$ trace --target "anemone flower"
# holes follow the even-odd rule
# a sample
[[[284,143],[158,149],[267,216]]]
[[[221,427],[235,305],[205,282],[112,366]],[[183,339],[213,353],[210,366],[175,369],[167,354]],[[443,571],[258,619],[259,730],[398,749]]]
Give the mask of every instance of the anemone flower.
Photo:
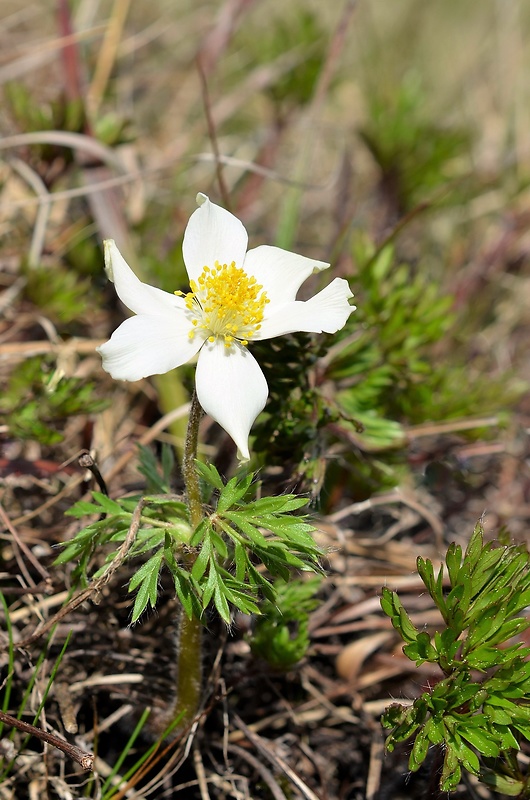
[[[355,306],[348,304],[352,294],[345,279],[336,278],[324,289],[305,302],[296,300],[297,291],[310,274],[326,269],[330,265],[271,246],[260,246],[247,251],[248,236],[243,224],[228,211],[214,204],[203,194],[197,194],[198,208],[191,216],[184,234],[183,255],[191,291],[169,293],[141,282],[126,263],[112,239],[104,242],[106,271],[120,299],[135,315],[122,323],[107,342],[98,348],[103,360],[103,367],[115,379],[131,381],[166,372],[197,357],[196,388],[198,400],[204,411],[220,424],[235,442],[243,459],[249,459],[248,437],[252,425],[266,403],[268,388],[263,372],[247,347],[254,342],[298,331],[334,333],[343,327]]]

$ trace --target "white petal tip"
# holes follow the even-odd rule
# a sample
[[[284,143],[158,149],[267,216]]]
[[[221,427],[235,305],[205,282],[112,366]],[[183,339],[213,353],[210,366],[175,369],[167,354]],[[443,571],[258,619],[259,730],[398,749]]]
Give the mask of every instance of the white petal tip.
[[[199,207],[209,200],[209,198],[203,193],[198,193],[196,197],[196,202]]]
[[[114,239],[105,239],[103,242],[104,253],[105,267],[105,271],[109,280],[114,283],[114,277],[112,265],[112,253],[115,248],[116,250],[116,245]]]

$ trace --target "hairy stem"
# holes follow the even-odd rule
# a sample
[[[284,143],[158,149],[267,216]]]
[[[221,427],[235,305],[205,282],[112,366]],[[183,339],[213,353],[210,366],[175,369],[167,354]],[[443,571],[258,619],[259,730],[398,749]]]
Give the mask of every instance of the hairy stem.
[[[202,412],[195,391],[192,396],[184,451],[183,466],[183,475],[186,491],[191,525],[193,529],[197,528],[203,518],[203,514],[199,480],[195,464],[197,452],[199,424]]]
[[[187,727],[193,720],[200,705],[202,670],[202,624],[196,617],[189,619],[184,610],[181,615],[178,632],[176,697],[171,719],[180,718],[179,728]],[[183,458],[183,474],[192,529],[195,530],[203,518],[203,513],[199,480],[195,464],[197,453],[199,423],[202,411],[194,391],[192,398]],[[190,570],[196,557],[190,554],[187,558],[186,568]]]

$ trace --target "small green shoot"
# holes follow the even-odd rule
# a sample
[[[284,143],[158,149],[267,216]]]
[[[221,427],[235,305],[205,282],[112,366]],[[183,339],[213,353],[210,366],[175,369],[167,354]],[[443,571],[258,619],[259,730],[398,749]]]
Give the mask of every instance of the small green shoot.
[[[11,436],[23,439],[32,439],[48,445],[60,442],[64,437],[61,431],[65,419],[75,415],[95,413],[106,407],[109,403],[96,396],[95,386],[93,382],[71,377],[61,377],[56,370],[55,358],[40,357],[28,358],[14,369],[0,401],[0,413],[4,414]]]
[[[399,742],[414,739],[408,767],[415,772],[424,761],[430,746],[442,747],[444,755],[440,786],[442,792],[453,792],[460,781],[463,769],[498,791],[511,796],[528,796],[529,783],[517,762],[521,739],[530,740],[530,649],[516,638],[530,626],[530,620],[521,613],[530,603],[530,555],[524,546],[497,546],[483,541],[483,528],[478,524],[464,554],[460,545],[452,544],[447,551],[445,562],[436,575],[432,562],[420,557],[417,562],[420,576],[442,616],[445,627],[432,636],[414,626],[395,592],[383,588],[381,606],[405,642],[403,653],[418,666],[426,662],[438,665],[441,671],[440,681],[414,701],[410,708],[393,703],[381,718],[384,727],[392,729],[385,747],[391,752]]]
[[[307,580],[295,579],[287,583],[280,580],[273,583],[276,596],[274,603],[266,599],[260,607],[261,616],[256,619],[254,629],[250,639],[250,645],[253,653],[266,661],[275,668],[285,670],[297,664],[306,654],[310,644],[309,633],[309,614],[319,604],[316,595],[322,580],[319,575]]]

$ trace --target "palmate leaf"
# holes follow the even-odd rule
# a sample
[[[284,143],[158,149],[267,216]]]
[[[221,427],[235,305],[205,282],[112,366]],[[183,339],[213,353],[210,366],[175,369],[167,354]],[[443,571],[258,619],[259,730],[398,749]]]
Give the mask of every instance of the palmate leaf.
[[[141,557],[143,561],[129,582],[129,591],[135,594],[131,621],[136,622],[147,608],[156,606],[161,569],[167,568],[172,576],[176,594],[187,617],[201,618],[208,605],[213,605],[226,623],[231,624],[231,605],[248,614],[260,614],[260,597],[275,603],[277,593],[268,577],[279,577],[288,582],[293,570],[318,571],[322,553],[313,540],[314,526],[296,512],[307,504],[307,499],[289,495],[248,500],[254,475],[239,473],[225,485],[215,467],[197,463],[197,469],[205,485],[211,488],[213,498],[218,493],[214,510],[191,532],[189,524],[188,509],[179,496],[165,493],[171,459],[166,459],[161,471],[150,450],[141,449],[141,470],[147,478],[150,489],[161,494],[130,496],[114,500],[99,492],[94,492],[92,502],[81,501],[69,513],[77,517],[98,517],[68,542],[57,563],[77,561],[75,575],[87,582],[89,564],[97,548],[106,545],[112,547],[92,577],[95,581],[104,574],[117,556],[123,561]],[[127,541],[127,552],[122,551]]]

